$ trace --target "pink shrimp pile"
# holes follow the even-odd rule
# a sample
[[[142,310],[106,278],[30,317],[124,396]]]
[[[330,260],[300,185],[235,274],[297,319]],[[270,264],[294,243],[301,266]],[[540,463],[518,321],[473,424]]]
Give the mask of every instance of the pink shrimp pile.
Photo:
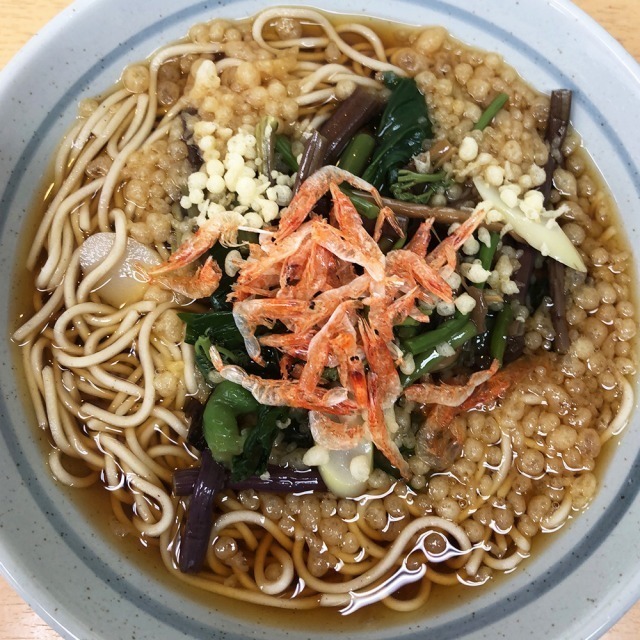
[[[447,280],[457,266],[457,252],[484,219],[484,210],[478,209],[455,231],[428,253],[433,219],[424,221],[405,247],[383,254],[377,243],[385,221],[401,234],[392,210],[384,206],[376,188],[356,176],[333,166],[325,166],[305,181],[287,209],[283,210],[277,231],[260,244],[250,244],[250,255],[239,271],[232,295],[234,320],[244,340],[247,353],[257,363],[263,365],[262,346],[276,348],[281,354],[281,380],[268,380],[248,373],[236,365],[225,365],[214,345],[211,349],[211,360],[222,377],[245,387],[262,405],[299,407],[310,411],[310,427],[316,444],[332,449],[350,449],[367,437],[406,478],[410,476],[408,465],[392,439],[397,428],[393,407],[403,392],[397,368],[399,348],[393,344],[393,327],[409,317],[427,323],[430,317],[422,312],[418,303],[452,302],[453,294]],[[193,275],[178,276],[170,273],[193,263],[218,241],[235,242],[238,225],[230,211],[225,218],[207,222],[163,264],[149,271],[149,276],[186,295],[205,298],[217,288],[222,274],[210,257]],[[422,403],[440,403],[442,395],[449,394],[458,405],[495,372],[494,368],[487,374],[479,374],[454,390],[438,385],[415,385],[404,391],[408,397]],[[343,182],[371,194],[381,210],[372,236],[365,228],[361,218],[348,196],[338,187]],[[313,213],[317,203],[329,191],[334,202],[328,220]],[[336,369],[338,384],[329,383],[324,376],[326,368]],[[258,327],[274,329],[278,322],[278,332],[256,335]]]
[[[211,350],[212,361],[220,375],[247,388],[261,403],[310,409],[310,424],[315,443],[331,449],[349,449],[367,437],[405,477],[411,476],[408,465],[392,439],[395,430],[394,405],[403,392],[397,368],[397,351],[393,344],[393,327],[408,317],[427,323],[429,318],[419,309],[418,302],[452,301],[452,290],[445,280],[456,267],[456,252],[482,221],[483,213],[478,211],[427,255],[432,219],[424,222],[404,249],[392,250],[384,256],[377,243],[384,220],[397,227],[393,212],[382,206],[379,195],[371,185],[336,167],[326,166],[307,179],[282,215],[277,232],[261,245],[251,245],[251,256],[239,271],[232,296],[234,320],[244,339],[247,352],[254,361],[263,365],[261,346],[269,346],[281,351],[282,380],[265,380],[233,365],[225,365],[214,346]],[[356,188],[371,193],[382,209],[373,235],[369,234],[350,199],[339,189],[340,182],[347,182]],[[328,220],[313,214],[315,203],[329,190],[334,204]],[[336,369],[338,382],[330,384],[324,377],[325,368]],[[273,329],[278,322],[279,331],[256,336],[258,326]]]

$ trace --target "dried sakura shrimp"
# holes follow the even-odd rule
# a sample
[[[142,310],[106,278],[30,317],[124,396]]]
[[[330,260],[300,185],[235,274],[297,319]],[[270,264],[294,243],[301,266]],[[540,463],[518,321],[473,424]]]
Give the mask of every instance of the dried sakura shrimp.
[[[177,275],[171,272],[185,268],[192,264],[218,242],[227,245],[234,245],[237,240],[237,234],[244,221],[242,215],[233,211],[226,211],[214,219],[206,220],[192,236],[180,245],[167,261],[151,269],[142,269],[151,282],[159,282],[176,292],[195,299],[208,297],[217,289],[222,275],[219,266],[208,259],[202,268],[198,268],[194,273]]]
[[[262,404],[298,407],[310,410],[310,424],[316,443],[331,449],[348,449],[368,438],[406,478],[411,470],[392,439],[397,429],[393,407],[403,392],[395,360],[398,348],[393,342],[393,326],[410,316],[426,323],[429,319],[419,307],[422,302],[452,301],[452,290],[445,280],[456,265],[456,252],[482,221],[484,215],[476,213],[428,255],[431,221],[422,224],[407,247],[384,255],[349,198],[338,188],[342,181],[367,192],[381,205],[379,193],[370,185],[351,174],[332,166],[323,168],[306,180],[282,216],[278,231],[258,245],[251,245],[250,255],[240,268],[232,293],[234,318],[245,342],[247,352],[254,361],[262,365],[261,346],[269,346],[282,352],[282,380],[264,380],[233,365],[225,365],[214,346],[211,350],[212,362],[222,376],[249,389]],[[328,219],[314,213],[315,204],[328,190],[334,204]],[[385,219],[395,226],[393,213],[382,206],[377,230]]]
[[[465,433],[457,427],[454,421],[456,416],[471,410],[484,410],[490,408],[506,394],[507,390],[516,384],[537,366],[535,360],[523,358],[498,371],[499,363],[494,360],[489,370],[473,373],[468,382],[460,386],[448,385],[416,384],[406,390],[406,396],[412,400],[432,407],[428,412],[424,423],[416,435],[416,452],[435,470],[443,470],[449,467],[459,455],[465,442]]]

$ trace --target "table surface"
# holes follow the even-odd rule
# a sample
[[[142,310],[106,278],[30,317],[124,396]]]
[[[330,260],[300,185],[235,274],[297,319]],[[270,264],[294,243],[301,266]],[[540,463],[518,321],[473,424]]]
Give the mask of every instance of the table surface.
[[[20,47],[45,24],[64,8],[70,4],[72,0],[0,0],[0,70]],[[625,47],[640,62],[640,0],[574,0],[574,2],[594,18],[625,46]],[[61,637],[35,614],[4,580],[0,577],[0,640],[56,640]],[[638,603],[604,636],[604,640],[634,640],[640,636],[640,603]]]

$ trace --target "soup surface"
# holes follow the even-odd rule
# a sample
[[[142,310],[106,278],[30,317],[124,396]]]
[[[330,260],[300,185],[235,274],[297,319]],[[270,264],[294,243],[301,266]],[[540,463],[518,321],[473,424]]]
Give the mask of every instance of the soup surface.
[[[237,23],[220,19],[193,27],[185,40],[160,49],[149,61],[126,68],[119,83],[98,99],[85,100],[54,161],[53,178],[26,264],[35,279],[31,317],[15,332],[37,421],[51,439],[48,463],[55,480],[75,488],[102,487],[112,513],[112,532],[149,546],[173,577],[201,591],[286,610],[326,607],[348,614],[378,602],[395,612],[428,611],[433,589],[482,586],[526,560],[540,534],[557,530],[588,505],[598,488],[596,469],[604,444],[625,427],[634,401],[630,381],[637,369],[630,255],[609,194],[570,122],[571,92],[558,90],[549,97],[530,87],[499,55],[464,46],[442,27],[415,28],[281,7]]]

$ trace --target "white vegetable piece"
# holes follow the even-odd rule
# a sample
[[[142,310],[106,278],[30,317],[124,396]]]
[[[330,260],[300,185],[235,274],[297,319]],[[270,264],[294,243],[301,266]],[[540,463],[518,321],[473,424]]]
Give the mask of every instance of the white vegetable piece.
[[[565,265],[580,272],[587,272],[586,267],[579,253],[565,234],[554,218],[552,212],[545,212],[539,220],[532,220],[523,213],[519,206],[513,207],[507,205],[496,188],[489,185],[479,177],[474,177],[474,183],[482,199],[491,207],[499,211],[504,217],[506,223],[530,245],[546,256],[550,256]]]
[[[472,312],[476,305],[476,300],[466,292],[459,296],[455,299],[454,303],[459,312],[463,314],[468,314]]]
[[[324,447],[317,445],[315,445],[306,451],[303,457],[303,463],[308,466],[316,466],[328,464],[330,457],[330,451]]]
[[[159,264],[163,261],[156,251],[133,239],[128,237],[124,256],[105,276],[96,286],[102,299],[117,308],[129,303],[141,300],[147,288],[148,284],[136,268],[137,263],[148,268]],[[115,234],[110,232],[102,232],[90,236],[84,241],[80,249],[80,264],[84,273],[88,274],[100,265],[108,255],[112,248],[115,240]]]
[[[338,497],[355,497],[360,495],[367,489],[367,481],[373,469],[373,446],[370,441],[364,440],[352,449],[344,450],[329,450],[329,460],[319,465],[318,469],[328,489]]]
[[[479,149],[477,141],[471,136],[466,136],[462,141],[458,152],[459,158],[465,162],[470,162],[476,159],[478,155]]]

